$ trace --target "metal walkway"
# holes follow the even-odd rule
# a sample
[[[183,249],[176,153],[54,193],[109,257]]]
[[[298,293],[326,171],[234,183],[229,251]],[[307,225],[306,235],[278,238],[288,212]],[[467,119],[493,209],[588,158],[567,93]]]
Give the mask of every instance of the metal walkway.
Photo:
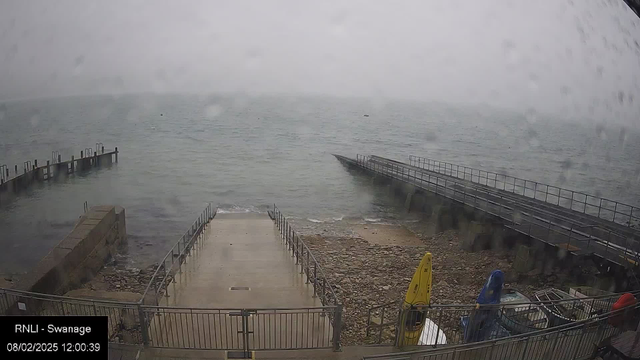
[[[336,156],[339,160],[386,177],[406,182],[426,191],[440,195],[461,204],[469,206],[501,219],[505,227],[557,247],[562,248],[576,255],[594,255],[618,265],[627,267],[638,264],[638,254],[640,250],[640,229],[633,228],[640,218],[640,209],[601,198],[530,181],[478,170],[416,157],[411,157],[409,164],[377,156],[358,156],[355,160],[340,156]]]

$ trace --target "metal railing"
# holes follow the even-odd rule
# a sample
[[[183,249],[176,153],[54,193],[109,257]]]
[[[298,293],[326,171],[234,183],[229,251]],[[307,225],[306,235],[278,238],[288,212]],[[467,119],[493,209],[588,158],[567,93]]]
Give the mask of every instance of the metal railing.
[[[336,350],[340,348],[340,334],[342,326],[342,306],[336,294],[332,285],[326,276],[322,268],[306,243],[301,239],[299,235],[291,226],[288,220],[274,203],[273,212],[273,219],[278,229],[285,244],[295,258],[296,265],[300,265],[300,274],[306,275],[306,284],[312,284],[314,297],[319,297],[323,306],[335,308],[335,311],[328,312],[334,332],[334,336],[333,343]]]
[[[213,209],[211,203],[209,203],[192,225],[174,245],[167,253],[156,268],[148,284],[140,301],[148,304],[150,301],[149,297],[151,296],[154,304],[159,306],[159,298],[164,295],[168,295],[166,291],[167,287],[171,282],[176,272],[181,270],[181,267],[186,257],[196,242],[202,238],[203,231],[205,227],[217,214],[217,209]]]
[[[422,350],[367,356],[363,359],[430,360],[461,359],[488,359],[495,360],[500,359],[509,360],[513,359],[532,360],[561,359],[571,360],[584,359],[593,353],[602,341],[625,330],[634,330],[638,323],[638,314],[640,310],[640,304],[593,317],[588,319],[550,329],[546,329],[518,335],[472,343],[440,347],[426,347]]]
[[[296,264],[300,266],[300,273],[306,275],[307,284],[312,283],[315,296],[319,296],[322,304],[325,306],[334,306],[340,304],[337,296],[334,291],[333,287],[325,275],[324,272],[309,248],[299,235],[290,225],[287,219],[274,204],[274,220],[287,247],[295,258]]]
[[[553,245],[560,246],[572,252],[580,251],[584,254],[593,253],[614,262],[623,263],[628,259],[637,262],[640,247],[638,242],[611,229],[594,226],[587,226],[583,223],[547,210],[521,203],[502,193],[492,193],[481,187],[471,187],[461,180],[434,173],[406,164],[378,157],[357,155],[356,162],[359,166],[386,177],[393,178],[407,182],[427,191],[437,194],[497,217],[504,220],[504,226],[512,229],[523,234]]]
[[[34,166],[32,166],[32,162],[29,160],[23,162],[23,166],[24,174],[26,174],[28,172],[33,170],[34,168]]]
[[[52,151],[52,158],[51,163],[54,164],[61,162],[61,156],[59,152],[60,151]]]
[[[411,155],[409,159],[410,165],[449,176],[520,195],[575,211],[629,227],[640,225],[640,208],[627,204],[577,191],[502,174],[449,163]]]
[[[574,321],[584,320],[611,311],[611,307],[623,293],[549,301],[515,302],[477,306],[473,304],[416,306],[409,309],[402,309],[402,302],[397,301],[371,307],[368,311],[366,337],[367,343],[400,345],[414,335],[421,335],[407,332],[407,328],[415,327],[417,320],[429,319],[433,334],[431,346],[435,347],[477,341],[482,338],[500,338],[518,334],[556,327]],[[494,318],[494,323],[482,327],[474,326],[473,317],[480,316]],[[446,338],[446,344],[434,335],[441,332]],[[631,293],[636,296],[640,296],[640,290]]]
[[[282,308],[254,309],[218,309],[159,307],[142,307],[148,324],[149,346],[164,348],[210,349],[227,350],[242,350],[248,352],[255,350],[276,350],[334,348],[334,329],[329,318],[335,318],[336,307]]]
[[[136,344],[143,344],[142,327],[140,320],[141,308],[140,304],[132,303],[74,298],[7,289],[0,289],[0,314],[13,315],[58,315],[72,316],[76,315],[93,316],[108,316],[108,326],[109,342]]]
[[[0,164],[0,182],[4,183],[6,181],[9,179],[9,170],[6,164],[2,164],[1,166]]]
[[[155,271],[140,301],[135,303],[82,299],[12,290],[0,288],[0,314],[13,315],[74,315],[107,316],[109,321],[109,341],[143,345],[151,347],[229,350],[241,350],[248,353],[253,350],[315,349],[324,348],[340,349],[340,331],[342,327],[342,307],[315,258],[299,237],[295,241],[293,233],[284,216],[274,207],[274,212],[279,214],[276,223],[282,231],[282,239],[292,251],[303,274],[307,274],[307,283],[314,283],[315,293],[326,306],[291,308],[217,309],[158,306],[158,299],[166,293],[167,287],[193,248],[202,239],[205,227],[215,216],[218,211],[209,204],[190,228],[166,255]]]

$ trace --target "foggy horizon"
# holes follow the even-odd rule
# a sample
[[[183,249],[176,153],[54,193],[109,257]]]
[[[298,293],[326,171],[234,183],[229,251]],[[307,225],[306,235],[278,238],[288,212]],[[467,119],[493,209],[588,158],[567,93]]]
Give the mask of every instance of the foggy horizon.
[[[537,3],[520,4],[504,0],[493,0],[487,3],[457,1],[448,3],[408,1],[398,3],[357,1],[345,4],[330,2],[302,4],[292,1],[236,3],[146,1],[105,3],[70,1],[27,3],[11,1],[0,6],[0,101],[91,95],[119,95],[156,93],[277,95],[300,96],[321,95],[340,97],[482,105],[524,112],[530,111],[553,114],[564,118],[589,119],[638,127],[640,115],[640,46],[639,19],[622,0],[581,2],[545,0]]]

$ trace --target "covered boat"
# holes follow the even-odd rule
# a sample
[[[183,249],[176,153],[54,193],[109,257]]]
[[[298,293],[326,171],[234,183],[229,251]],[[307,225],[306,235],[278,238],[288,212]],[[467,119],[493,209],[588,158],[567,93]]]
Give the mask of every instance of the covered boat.
[[[513,334],[520,334],[548,328],[549,323],[548,317],[543,311],[541,306],[536,304],[530,304],[530,299],[519,292],[512,289],[505,289],[502,294],[500,302],[502,306],[499,315],[499,321],[504,328]],[[515,305],[508,305],[512,303]]]
[[[551,327],[587,319],[598,314],[592,313],[591,309],[586,302],[563,291],[555,288],[550,288],[534,292],[535,300],[542,302],[542,307],[549,319],[549,326]]]

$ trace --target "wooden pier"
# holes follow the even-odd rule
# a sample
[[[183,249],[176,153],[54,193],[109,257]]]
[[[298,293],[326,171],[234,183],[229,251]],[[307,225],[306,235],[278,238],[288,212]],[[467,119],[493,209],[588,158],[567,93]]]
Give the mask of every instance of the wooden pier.
[[[98,143],[95,150],[91,148],[86,148],[81,152],[78,158],[72,155],[70,160],[63,161],[59,152],[53,150],[51,160],[47,160],[46,163],[38,162],[37,158],[33,161],[25,161],[21,169],[16,164],[12,169],[6,165],[0,165],[0,206],[4,204],[13,196],[35,184],[40,183],[79,172],[87,171],[95,167],[106,166],[118,161],[118,154],[119,152],[117,146],[113,151],[106,150],[102,144]]]

